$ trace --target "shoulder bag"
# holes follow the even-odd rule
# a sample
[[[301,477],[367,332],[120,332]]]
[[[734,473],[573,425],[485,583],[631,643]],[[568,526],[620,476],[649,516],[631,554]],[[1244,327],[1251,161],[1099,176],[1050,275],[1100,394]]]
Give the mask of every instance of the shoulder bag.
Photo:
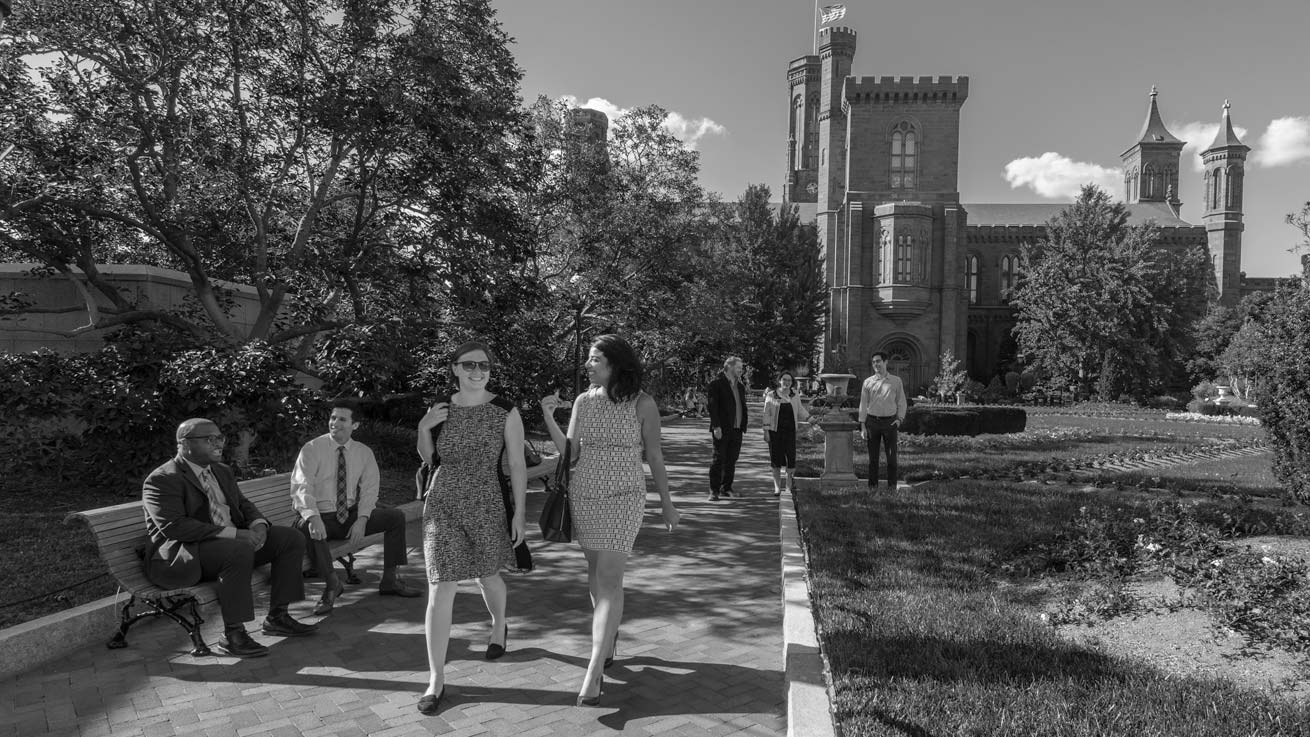
[[[571,508],[569,496],[570,474],[570,441],[566,440],[565,446],[562,451],[553,477],[547,481],[546,496],[539,522],[543,539],[552,542],[571,542],[573,538]]]

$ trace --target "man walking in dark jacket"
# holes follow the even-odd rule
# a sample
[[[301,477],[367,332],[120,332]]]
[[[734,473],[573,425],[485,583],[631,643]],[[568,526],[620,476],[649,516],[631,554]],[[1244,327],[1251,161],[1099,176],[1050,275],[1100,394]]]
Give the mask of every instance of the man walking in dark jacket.
[[[742,359],[737,356],[730,356],[725,360],[723,372],[707,386],[708,411],[710,419],[714,450],[713,459],[709,470],[710,490],[709,501],[717,501],[722,497],[731,497],[736,463],[739,456],[746,425],[746,391],[742,381],[743,369]]]

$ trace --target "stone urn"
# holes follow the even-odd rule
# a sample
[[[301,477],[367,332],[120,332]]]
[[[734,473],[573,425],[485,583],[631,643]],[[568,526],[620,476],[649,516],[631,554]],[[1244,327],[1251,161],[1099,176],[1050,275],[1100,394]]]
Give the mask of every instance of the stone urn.
[[[837,406],[827,409],[815,422],[824,434],[824,469],[820,478],[820,483],[837,485],[858,482],[853,466],[853,452],[854,434],[860,427],[846,409]],[[846,397],[848,382],[857,377],[848,373],[825,373],[818,376],[824,383],[829,397],[837,398]],[[836,403],[841,403],[839,398]]]
[[[828,396],[845,396],[847,393],[847,388],[849,381],[856,378],[855,375],[848,373],[821,373],[817,377],[823,381],[826,388]]]
[[[1211,401],[1216,405],[1225,406],[1229,405],[1240,404],[1241,400],[1233,393],[1231,386],[1225,385],[1219,385],[1215,387],[1219,395]]]

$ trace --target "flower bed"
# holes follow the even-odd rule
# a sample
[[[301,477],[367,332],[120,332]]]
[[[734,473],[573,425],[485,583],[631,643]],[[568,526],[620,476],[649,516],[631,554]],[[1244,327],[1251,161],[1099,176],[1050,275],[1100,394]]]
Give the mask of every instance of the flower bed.
[[[1184,422],[1197,422],[1219,424],[1260,425],[1262,421],[1257,417],[1234,415],[1210,415],[1194,412],[1170,412],[1165,415],[1165,419]]]

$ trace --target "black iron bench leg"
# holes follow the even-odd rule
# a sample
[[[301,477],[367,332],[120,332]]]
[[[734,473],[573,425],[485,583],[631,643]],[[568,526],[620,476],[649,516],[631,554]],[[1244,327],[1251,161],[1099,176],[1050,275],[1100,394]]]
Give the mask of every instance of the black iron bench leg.
[[[165,616],[182,626],[187,632],[193,643],[192,655],[198,657],[212,655],[212,651],[206,644],[200,631],[200,626],[203,622],[194,596],[167,597],[159,602],[133,595],[124,606],[121,612],[119,630],[107,644],[107,648],[114,649],[128,647],[126,635],[131,626],[142,619]],[[131,609],[139,600],[148,610],[132,614]]]

